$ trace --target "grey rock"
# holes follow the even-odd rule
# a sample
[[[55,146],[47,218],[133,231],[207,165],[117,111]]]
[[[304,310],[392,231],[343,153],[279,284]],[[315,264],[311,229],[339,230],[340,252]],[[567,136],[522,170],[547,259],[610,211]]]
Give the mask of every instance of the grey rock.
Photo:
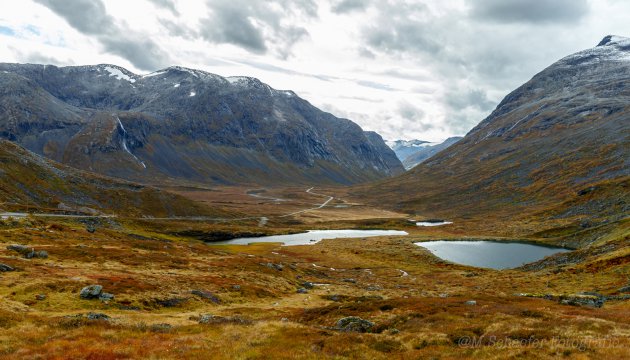
[[[173,298],[158,300],[156,300],[156,303],[161,306],[166,307],[175,307],[179,306],[189,300],[187,299],[189,298],[179,298],[175,297],[177,298]]]
[[[12,267],[8,265],[1,263],[0,264],[0,272],[5,272],[14,271],[16,270]]]
[[[379,291],[383,290],[383,287],[379,285],[371,285],[366,288],[369,291]]]
[[[103,287],[100,285],[91,285],[83,288],[80,293],[80,297],[83,299],[94,299],[98,298],[102,291]]]
[[[44,294],[38,294],[35,296],[36,300],[41,301],[46,299],[48,297]]]
[[[284,267],[282,264],[268,263],[266,264],[265,264],[268,268],[277,270],[278,271],[283,271]]]
[[[102,292],[99,296],[99,300],[104,301],[109,301],[113,300],[115,296],[113,294],[109,293]]]
[[[251,320],[243,318],[239,316],[231,316],[225,317],[216,315],[206,314],[200,316],[198,322],[201,324],[226,324],[247,325],[252,323]]]
[[[92,320],[103,320],[107,321],[111,318],[107,315],[102,313],[97,313],[91,312],[86,315],[86,317],[87,319]]]
[[[355,279],[351,278],[346,278],[348,279],[344,279],[341,281],[355,284],[358,282]]]
[[[210,292],[201,290],[192,290],[191,292],[192,294],[208,300],[212,302],[217,304],[221,303],[221,300],[215,295]]]
[[[241,289],[241,285],[234,285],[233,284],[232,289],[236,291],[240,291]]]
[[[618,288],[618,292],[623,293],[630,293],[630,285],[626,286],[625,286],[619,289]]]
[[[357,332],[361,333],[370,332],[372,328],[376,325],[372,322],[359,317],[351,316],[349,317],[345,317],[338,320],[336,324],[336,328],[341,331],[350,332]]]
[[[312,289],[314,286],[315,285],[311,282],[309,282],[307,281],[302,284],[303,287],[307,289]]]
[[[48,258],[48,252],[46,251],[41,250],[37,252],[36,257],[39,258],[45,259]]]
[[[477,301],[473,300],[468,300],[470,301],[466,301],[465,304],[469,306],[473,306],[477,305]]]
[[[308,293],[308,290],[304,288],[299,288],[298,290],[297,288],[297,293],[301,294],[305,294]]]
[[[560,303],[566,305],[591,307],[600,308],[605,304],[606,298],[600,295],[593,295],[577,294],[575,295],[565,295],[560,297]]]

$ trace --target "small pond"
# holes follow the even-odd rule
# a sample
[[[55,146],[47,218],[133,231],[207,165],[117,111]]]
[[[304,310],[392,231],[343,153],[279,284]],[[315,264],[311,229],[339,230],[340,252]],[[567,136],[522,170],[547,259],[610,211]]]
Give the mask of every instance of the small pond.
[[[435,222],[425,221],[419,221],[421,222],[416,222],[416,226],[422,226],[429,227],[445,225],[451,224],[454,222],[444,221]]]
[[[269,242],[282,243],[286,246],[299,245],[308,245],[316,243],[324,239],[347,238],[357,238],[381,236],[393,236],[391,235],[401,236],[408,235],[406,231],[388,230],[309,230],[308,232],[295,234],[258,237],[238,238],[225,241],[208,243],[211,245],[246,245],[252,243]]]
[[[562,248],[542,246],[528,243],[485,241],[431,241],[414,243],[427,249],[440,258],[455,263],[482,268],[503,269],[515,268],[525,264],[537,261],[554,254],[571,251],[567,249]]]

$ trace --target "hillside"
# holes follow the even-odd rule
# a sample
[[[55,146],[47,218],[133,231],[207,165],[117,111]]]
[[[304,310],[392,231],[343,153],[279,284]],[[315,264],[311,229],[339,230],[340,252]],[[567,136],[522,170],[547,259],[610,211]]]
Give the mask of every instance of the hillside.
[[[162,182],[170,179],[223,184],[255,183],[270,184],[314,183],[319,184],[348,184],[380,179],[400,173],[405,170],[379,136],[366,135],[357,124],[321,111],[291,91],[276,90],[254,78],[242,77],[227,78],[197,70],[173,66],[141,77],[115,65],[64,67],[41,65],[0,64],[0,137],[15,141],[34,152],[69,165],[107,175],[143,182]]]
[[[78,170],[54,162],[32,153],[9,141],[0,140],[0,205],[2,210],[19,211],[29,211],[52,213],[63,213],[92,215],[97,214],[136,216],[153,216],[157,217],[172,216],[205,215],[224,216],[228,215],[217,209],[209,209],[180,196],[146,186],[105,177]]]
[[[566,57],[547,68],[505,97],[493,112],[456,144],[401,176],[359,189],[355,194],[369,198],[374,203],[389,203],[404,211],[433,217],[464,218],[479,218],[489,215],[513,218],[538,212],[538,217],[547,216],[558,218],[585,218],[596,222],[625,217],[630,213],[630,195],[628,179],[630,175],[630,62],[630,39],[607,35],[598,46]]]

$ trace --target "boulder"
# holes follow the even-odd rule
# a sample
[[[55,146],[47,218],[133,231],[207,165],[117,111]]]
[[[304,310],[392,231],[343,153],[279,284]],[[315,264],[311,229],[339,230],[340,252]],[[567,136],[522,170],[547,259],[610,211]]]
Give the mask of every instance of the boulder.
[[[350,332],[357,332],[361,333],[370,332],[375,325],[373,322],[360,318],[360,317],[351,316],[349,317],[345,317],[338,320],[336,324],[336,328],[341,331]]]
[[[107,293],[103,292],[98,296],[99,300],[104,301],[109,301],[114,299],[114,295],[110,293]]]
[[[102,286],[100,285],[91,285],[83,288],[80,293],[80,297],[83,299],[95,299],[99,297],[101,295],[102,291]]]
[[[91,312],[87,314],[86,317],[89,320],[103,320],[107,321],[111,318],[107,315],[102,313],[95,313]]]
[[[605,304],[606,298],[600,295],[582,294],[578,294],[576,295],[572,295],[562,296],[560,299],[560,303],[565,305],[580,306],[593,307],[600,308]]]
[[[192,294],[208,300],[216,304],[222,303],[221,302],[221,300],[216,296],[210,292],[201,290],[192,290],[191,292]]]
[[[13,271],[16,270],[12,267],[8,265],[1,263],[0,264],[0,272],[6,272]]]
[[[465,304],[470,306],[474,306],[478,304],[477,303],[475,300],[468,300],[470,301],[466,301]]]
[[[307,281],[302,284],[303,287],[307,289],[312,289],[314,286],[315,285],[311,282],[309,282]]]

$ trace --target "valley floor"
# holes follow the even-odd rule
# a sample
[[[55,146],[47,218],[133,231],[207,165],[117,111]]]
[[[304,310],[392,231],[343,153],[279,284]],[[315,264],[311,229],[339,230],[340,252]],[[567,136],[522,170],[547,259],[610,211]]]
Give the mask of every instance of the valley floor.
[[[630,283],[630,221],[626,219],[570,236],[518,236],[522,239],[552,244],[568,244],[580,249],[568,256],[519,269],[499,271],[473,268],[445,262],[412,243],[432,239],[511,239],[504,234],[535,233],[532,224],[498,223],[474,227],[474,218],[443,227],[417,228],[406,215],[365,206],[339,189],[266,189],[222,188],[218,189],[169,189],[188,197],[244,216],[229,220],[209,221],[111,218],[99,219],[28,218],[3,220],[0,230],[0,261],[15,271],[0,272],[0,359],[94,359],[154,358],[165,359],[308,359],[331,358],[368,359],[565,358],[630,358],[630,301],[623,296]],[[409,236],[325,240],[313,245],[284,247],[279,244],[215,245],[203,242],[234,236],[334,228],[397,229],[409,232]],[[559,299],[583,299],[590,295],[574,296],[581,292],[595,292],[609,297],[601,308],[563,304]],[[373,323],[371,327],[362,322],[366,333],[340,330],[336,322],[352,315]],[[26,259],[6,246],[19,243],[48,253],[48,257]],[[114,294],[114,299],[81,299],[81,289],[90,285],[101,285],[103,292]],[[324,208],[313,210],[332,197]]]

